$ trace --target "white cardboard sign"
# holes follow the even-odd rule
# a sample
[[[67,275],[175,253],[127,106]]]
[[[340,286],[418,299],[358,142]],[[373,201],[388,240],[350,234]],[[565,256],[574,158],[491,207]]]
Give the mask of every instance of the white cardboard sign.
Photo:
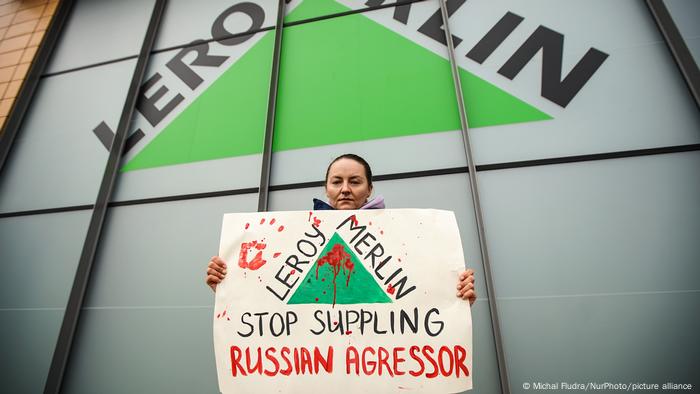
[[[464,268],[464,259],[458,229],[453,212],[435,210],[388,209],[384,210],[267,212],[224,215],[219,254],[227,263],[227,278],[217,287],[214,317],[214,343],[219,385],[222,393],[264,392],[297,393],[329,392],[341,389],[345,393],[382,393],[403,391],[439,393],[461,392],[472,388],[472,325],[469,304],[455,296],[458,275]]]

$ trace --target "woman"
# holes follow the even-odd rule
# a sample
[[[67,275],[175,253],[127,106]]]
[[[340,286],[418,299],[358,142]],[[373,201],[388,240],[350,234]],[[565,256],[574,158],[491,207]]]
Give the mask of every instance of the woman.
[[[380,209],[385,208],[383,197],[379,197],[369,200],[373,189],[371,168],[367,162],[359,156],[352,154],[344,154],[333,160],[328,166],[325,179],[325,187],[328,203],[314,199],[314,210],[327,210]],[[474,286],[474,270],[468,269],[460,274],[457,285],[457,297],[468,300],[471,306],[475,301],[476,297]],[[208,264],[206,282],[215,292],[216,287],[226,275],[226,263],[219,257],[214,255]]]

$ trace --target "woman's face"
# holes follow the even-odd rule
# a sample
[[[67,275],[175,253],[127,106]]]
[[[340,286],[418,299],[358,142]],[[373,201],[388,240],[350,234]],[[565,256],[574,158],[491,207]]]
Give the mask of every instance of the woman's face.
[[[326,192],[330,205],[339,210],[347,210],[358,209],[364,205],[370,195],[372,190],[366,177],[364,168],[362,164],[351,159],[343,158],[332,164],[329,170],[326,182]]]

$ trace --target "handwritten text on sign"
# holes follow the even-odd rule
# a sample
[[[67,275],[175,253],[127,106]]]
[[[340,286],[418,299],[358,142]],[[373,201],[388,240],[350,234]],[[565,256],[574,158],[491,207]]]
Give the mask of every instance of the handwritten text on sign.
[[[214,341],[219,383],[222,392],[321,392],[339,388],[344,392],[394,392],[400,390],[423,392],[457,392],[471,388],[472,358],[470,310],[467,303],[455,297],[456,278],[465,265],[457,226],[452,212],[433,210],[369,210],[365,211],[317,211],[228,214],[224,216],[219,254],[228,264],[227,277],[217,288],[214,318]]]

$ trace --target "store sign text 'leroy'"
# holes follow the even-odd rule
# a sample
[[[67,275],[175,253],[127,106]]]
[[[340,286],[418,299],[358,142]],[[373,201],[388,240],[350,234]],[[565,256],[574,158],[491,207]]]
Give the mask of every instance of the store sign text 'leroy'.
[[[166,63],[167,70],[156,72],[141,85],[136,109],[154,129],[172,112],[185,101],[185,95],[190,95],[205,81],[193,67],[220,67],[230,56],[210,54],[210,44],[228,47],[240,45],[253,37],[253,33],[261,28],[265,19],[265,10],[260,6],[250,2],[240,2],[226,9],[214,20],[211,29],[213,41],[195,40],[182,49]],[[562,79],[563,46],[564,35],[540,24],[522,44],[499,69],[498,73],[511,80],[542,50],[541,96],[564,108],[571,102],[607,58],[608,54],[592,47]],[[466,53],[465,57],[481,64],[498,48],[525,18],[507,11],[502,18]],[[446,46],[440,10],[436,10],[419,28],[418,32]],[[162,82],[162,73],[169,73],[187,86],[190,91],[179,91],[166,102],[161,99],[172,90]],[[251,25],[247,31],[234,33],[227,30],[225,23],[232,15],[244,16],[250,19]],[[103,121],[92,130],[106,148],[110,148],[115,132]],[[404,25],[408,24],[412,3],[394,7],[393,18]],[[124,152],[128,153],[146,134],[139,128],[128,137]],[[451,17],[467,0],[448,0],[446,6]],[[368,0],[365,6],[381,6],[386,0]],[[461,38],[453,36],[455,49],[463,42]]]

